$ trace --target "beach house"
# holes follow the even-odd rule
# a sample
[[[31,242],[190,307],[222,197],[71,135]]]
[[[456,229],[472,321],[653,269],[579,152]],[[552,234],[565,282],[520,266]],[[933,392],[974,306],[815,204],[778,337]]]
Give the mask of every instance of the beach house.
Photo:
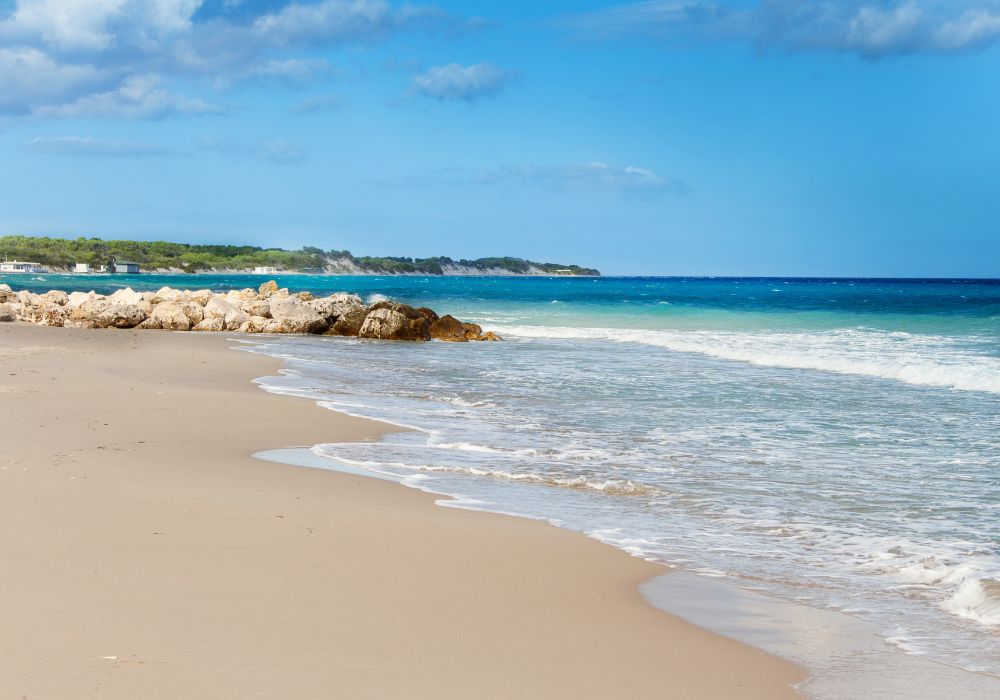
[[[140,264],[136,262],[114,260],[109,267],[109,272],[117,274],[140,274]]]
[[[39,263],[35,262],[15,261],[4,260],[3,262],[0,262],[0,273],[28,273],[28,274],[49,272],[46,268]]]
[[[275,267],[267,266],[258,266],[253,269],[253,274],[275,274],[280,271]]]

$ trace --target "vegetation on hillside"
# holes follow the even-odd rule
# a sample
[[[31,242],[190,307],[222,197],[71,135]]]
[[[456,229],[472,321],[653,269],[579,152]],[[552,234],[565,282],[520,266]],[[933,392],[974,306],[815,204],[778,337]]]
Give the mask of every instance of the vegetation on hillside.
[[[532,262],[518,258],[505,257],[455,260],[448,257],[419,258],[397,257],[356,257],[346,250],[324,251],[313,246],[291,251],[277,248],[262,248],[254,246],[196,245],[158,241],[105,240],[96,238],[65,239],[44,237],[4,236],[0,238],[0,254],[15,259],[38,262],[48,267],[70,269],[77,263],[104,265],[113,259],[139,262],[144,270],[171,269],[193,272],[216,269],[247,270],[260,266],[276,267],[281,270],[322,272],[338,261],[348,262],[367,272],[393,274],[406,273],[441,275],[447,267],[459,266],[481,271],[498,270],[521,274],[529,272],[534,268],[551,274],[599,275],[597,270],[571,265]]]

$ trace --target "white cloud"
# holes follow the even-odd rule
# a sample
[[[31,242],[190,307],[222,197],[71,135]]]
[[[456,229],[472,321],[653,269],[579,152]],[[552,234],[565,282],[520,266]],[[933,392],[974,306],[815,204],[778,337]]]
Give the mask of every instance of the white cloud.
[[[159,87],[159,80],[155,75],[128,77],[121,86],[113,90],[83,96],[73,101],[58,105],[38,107],[34,112],[40,116],[57,117],[103,117],[141,119],[157,119],[177,115],[197,115],[220,112],[219,108],[202,100],[175,95]]]
[[[18,0],[12,16],[0,28],[0,36],[25,39],[36,38],[53,49],[88,50],[92,51],[106,49],[118,41],[122,35],[129,35],[127,41],[131,43],[147,43],[160,39],[169,34],[190,28],[190,18],[201,4],[201,0]]]
[[[75,64],[59,63],[38,49],[20,47],[16,48],[0,48],[0,113],[29,113],[34,105],[68,99],[95,89],[100,89],[108,83],[108,77],[95,66],[84,63]]]
[[[345,43],[369,43],[398,30],[453,22],[443,12],[427,7],[376,0],[279,0],[260,10],[261,3],[206,2],[202,0],[13,0],[10,12],[0,14],[0,112],[50,116],[89,115],[142,118],[212,112],[211,105],[199,98],[168,94],[164,89],[141,86],[144,81],[183,83],[221,90],[240,80],[267,80],[299,85],[328,77],[335,72],[328,63],[314,55],[317,50]]]
[[[78,137],[56,137],[52,138],[36,138],[24,143],[24,149],[34,153],[91,157],[146,157],[167,155],[169,151],[153,144],[137,142],[106,140]]]
[[[500,92],[510,83],[514,75],[491,64],[484,62],[467,66],[454,63],[430,68],[427,72],[412,76],[413,87],[418,93],[440,100],[455,100],[474,101],[482,97]]]
[[[707,41],[735,41],[751,43],[763,50],[774,49],[789,51],[824,51],[854,53],[870,59],[912,53],[953,53],[980,49],[1000,40],[1000,0],[760,0],[754,5],[721,3],[702,0],[679,2],[672,0],[646,0],[623,4],[567,18],[563,23],[579,34],[601,40],[641,36],[676,43]]]

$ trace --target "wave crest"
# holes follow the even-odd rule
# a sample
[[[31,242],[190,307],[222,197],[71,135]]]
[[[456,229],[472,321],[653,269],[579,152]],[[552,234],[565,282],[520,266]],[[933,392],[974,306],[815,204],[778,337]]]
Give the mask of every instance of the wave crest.
[[[914,385],[938,387],[1000,394],[1000,357],[971,352],[945,337],[873,330],[851,329],[806,332],[726,331],[695,331],[537,326],[496,326],[505,337],[602,340],[642,344],[679,352],[692,353],[761,366],[813,370],[894,380]]]

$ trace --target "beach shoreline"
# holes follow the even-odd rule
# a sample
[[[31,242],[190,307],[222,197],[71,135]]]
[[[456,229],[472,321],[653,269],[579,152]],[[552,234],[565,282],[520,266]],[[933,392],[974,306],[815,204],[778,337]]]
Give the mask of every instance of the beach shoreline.
[[[280,368],[275,359],[231,350],[234,339],[226,335],[95,331],[2,324],[0,398],[4,405],[2,482],[4,630],[0,680],[2,695],[20,697],[319,697],[342,691],[354,697],[534,696],[559,697],[793,697],[805,673],[795,665],[651,608],[637,587],[664,570],[574,532],[521,518],[433,506],[438,497],[359,476],[265,462],[249,455],[267,449],[379,438],[385,426],[326,410],[300,398],[268,395],[250,381]]]

